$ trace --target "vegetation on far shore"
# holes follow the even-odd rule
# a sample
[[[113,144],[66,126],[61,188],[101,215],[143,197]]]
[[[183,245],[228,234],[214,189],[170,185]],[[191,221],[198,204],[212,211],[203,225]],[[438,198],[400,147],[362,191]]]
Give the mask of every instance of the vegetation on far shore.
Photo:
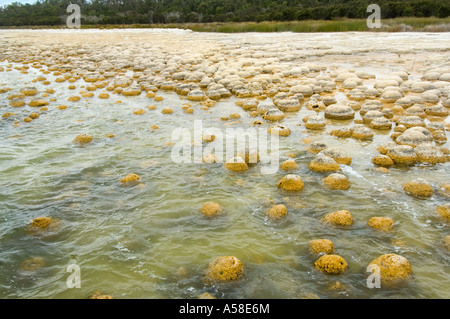
[[[18,2],[0,7],[0,26],[59,26],[65,24],[66,19],[73,12],[67,12],[68,4],[78,4],[81,11],[81,24],[86,25],[159,25],[203,23],[208,23],[203,28],[217,28],[218,32],[229,32],[225,29],[231,26],[232,30],[272,31],[273,28],[283,30],[313,30],[323,28],[327,30],[338,30],[342,28],[352,30],[362,30],[361,22],[371,14],[366,10],[370,4],[375,3],[379,6],[382,19],[388,19],[412,17],[419,18],[448,18],[450,14],[450,0],[371,0],[216,0],[58,0],[36,0],[31,4],[25,4]],[[307,26],[313,20],[321,20],[318,26]],[[295,24],[289,21],[304,21]],[[215,26],[209,23],[220,23]],[[244,23],[243,25],[228,23]],[[280,23],[264,22],[275,21]]]
[[[450,17],[441,19],[432,17],[428,18],[399,18],[382,20],[382,26],[378,29],[370,29],[368,28],[366,19],[346,19],[324,20],[286,21],[241,22],[223,22],[201,23],[180,23],[158,24],[110,24],[106,25],[96,24],[82,24],[81,29],[110,29],[149,28],[178,29],[191,30],[197,32],[213,32],[228,33],[251,32],[340,32],[351,31],[362,32],[366,31],[379,32],[450,32]],[[55,29],[68,28],[64,25],[57,25],[55,26],[25,26],[13,27],[9,26],[0,28],[7,29]]]

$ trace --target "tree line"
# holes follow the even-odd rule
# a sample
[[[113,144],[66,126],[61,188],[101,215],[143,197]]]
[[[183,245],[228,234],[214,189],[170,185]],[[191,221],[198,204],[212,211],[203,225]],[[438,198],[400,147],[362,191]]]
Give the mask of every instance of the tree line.
[[[380,5],[382,18],[386,19],[400,17],[430,17],[445,18],[450,16],[450,0],[357,0],[353,1],[339,0],[71,0],[38,0],[32,4],[24,4],[17,2],[0,7],[0,26],[64,25],[69,14],[65,11],[70,4],[78,4],[81,9],[81,23],[86,24],[157,24],[180,23],[226,22],[294,21],[299,20],[328,20],[340,18],[365,18],[369,15],[366,11],[369,4],[374,3]]]

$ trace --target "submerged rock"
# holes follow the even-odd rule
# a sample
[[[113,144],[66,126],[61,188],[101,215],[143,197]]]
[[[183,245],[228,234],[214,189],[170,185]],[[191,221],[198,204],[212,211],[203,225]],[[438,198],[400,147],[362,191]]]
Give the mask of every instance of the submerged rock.
[[[20,266],[21,271],[22,270],[29,271],[35,271],[39,269],[44,267],[46,263],[45,264],[45,260],[41,257],[34,257],[24,261]]]

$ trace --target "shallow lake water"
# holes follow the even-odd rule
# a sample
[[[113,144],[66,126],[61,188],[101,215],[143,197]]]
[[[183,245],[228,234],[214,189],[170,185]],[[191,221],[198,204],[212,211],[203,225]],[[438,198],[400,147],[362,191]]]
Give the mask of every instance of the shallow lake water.
[[[215,127],[225,132],[227,128],[249,128],[256,118],[234,103],[241,99],[234,96],[220,100],[212,107],[203,110],[199,102],[189,101],[172,91],[157,91],[165,100],[158,102],[144,94],[129,97],[109,92],[110,99],[98,99],[98,92],[75,103],[66,100],[89,86],[82,78],[75,82],[76,90],[68,90],[69,82],[55,82],[59,76],[49,72],[44,60],[66,56],[67,61],[57,61],[60,65],[72,63],[69,41],[73,41],[75,50],[94,48],[91,57],[110,57],[123,50],[132,58],[134,49],[140,62],[145,61],[145,51],[165,50],[168,55],[186,57],[187,52],[207,56],[217,49],[230,59],[252,59],[252,66],[260,59],[283,57],[293,66],[308,62],[325,66],[318,74],[340,69],[361,70],[377,76],[362,80],[367,87],[393,72],[411,68],[410,79],[419,79],[432,62],[449,69],[449,34],[367,34],[353,33],[331,34],[219,34],[156,30],[84,31],[0,31],[3,44],[0,49],[0,86],[12,89],[0,95],[0,113],[13,112],[17,115],[0,119],[0,298],[86,298],[96,290],[119,298],[195,298],[205,292],[220,298],[450,298],[450,254],[441,244],[442,238],[449,234],[449,225],[436,214],[436,207],[449,201],[437,192],[427,200],[410,197],[402,189],[403,184],[419,177],[427,179],[435,190],[450,180],[450,163],[390,168],[388,174],[375,171],[371,159],[380,153],[376,149],[390,140],[393,131],[376,131],[372,140],[341,139],[325,132],[350,125],[352,121],[328,120],[325,131],[306,130],[302,118],[315,112],[303,106],[300,111],[288,113],[282,124],[290,128],[291,135],[279,138],[279,164],[293,153],[299,168],[291,173],[300,175],[306,185],[300,193],[290,193],[277,188],[277,183],[287,173],[279,168],[275,174],[263,174],[260,164],[250,166],[248,171],[239,173],[226,170],[223,163],[177,164],[172,160],[172,132],[179,127],[194,131],[194,120],[202,120],[203,127]],[[352,158],[352,165],[341,165],[342,172],[350,179],[351,187],[346,191],[326,189],[320,182],[327,174],[313,172],[307,166],[315,156],[306,150],[310,141],[319,141],[344,149]],[[382,254],[396,253],[408,259],[415,273],[411,281],[398,288],[368,289],[366,282],[368,264]],[[318,257],[309,251],[309,240],[325,237],[333,241],[336,253],[347,260],[348,268],[342,275],[332,276],[319,272],[312,266]],[[245,276],[236,282],[211,284],[203,280],[207,264],[217,256],[237,256],[245,266]],[[11,108],[7,97],[27,86],[37,87],[39,97],[50,87],[56,91],[44,99],[53,99],[37,119],[25,124],[22,119],[37,108]],[[347,228],[331,227],[320,220],[325,214],[345,209],[353,215],[354,224]],[[34,217],[49,216],[60,222],[57,229],[36,236],[26,231]],[[367,227],[367,221],[374,216],[391,217],[396,223],[389,234]],[[81,271],[81,288],[69,289],[66,284],[70,264],[78,264]],[[222,215],[210,219],[199,212],[202,205],[211,200],[225,208]],[[284,203],[290,213],[281,220],[270,220],[265,212],[276,203]],[[141,177],[139,185],[125,187],[118,181],[132,172]],[[81,133],[91,134],[93,141],[85,146],[73,143],[74,138]],[[44,263],[36,269],[24,269],[23,263],[31,258],[40,258]],[[29,57],[30,52],[41,45],[41,62]],[[241,114],[241,118],[225,121],[220,118],[233,113]],[[192,104],[193,114],[186,114],[181,108],[184,103]],[[100,64],[101,60],[91,59],[85,54],[86,63]],[[345,94],[337,90],[330,94],[345,100]],[[43,74],[51,85],[34,80]],[[164,107],[172,107],[174,114],[161,114]],[[124,74],[132,77],[136,72],[125,66]],[[147,110],[143,115],[132,114],[139,109]],[[286,50],[292,52],[293,58],[286,58]],[[62,111],[56,107],[63,104],[69,106]],[[33,62],[43,63],[40,67],[32,67]],[[13,61],[12,56],[17,56],[23,61]],[[155,110],[146,109],[150,105],[157,105]],[[262,123],[265,130],[272,124]]]

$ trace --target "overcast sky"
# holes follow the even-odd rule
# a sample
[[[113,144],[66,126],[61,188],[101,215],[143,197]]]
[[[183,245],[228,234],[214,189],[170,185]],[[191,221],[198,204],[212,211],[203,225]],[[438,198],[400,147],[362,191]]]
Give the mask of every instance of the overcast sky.
[[[35,0],[0,0],[0,6],[6,5],[14,2],[27,3],[34,3],[37,1]]]

